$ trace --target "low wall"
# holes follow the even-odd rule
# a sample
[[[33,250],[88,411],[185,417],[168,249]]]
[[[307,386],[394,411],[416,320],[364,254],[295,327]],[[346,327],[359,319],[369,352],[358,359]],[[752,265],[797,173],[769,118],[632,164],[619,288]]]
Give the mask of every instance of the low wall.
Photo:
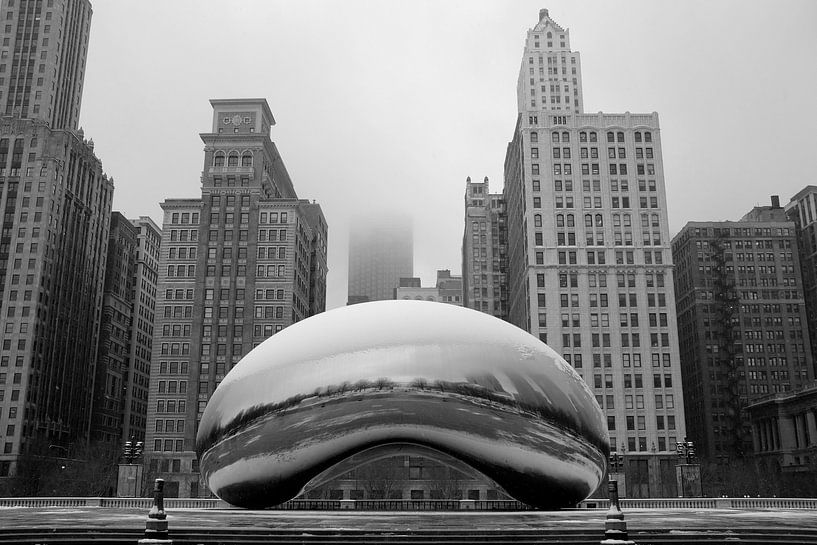
[[[495,500],[292,500],[272,509],[279,510],[326,510],[411,511],[476,510],[483,511],[510,511],[531,510],[528,506],[517,501]],[[667,498],[663,499],[622,499],[619,504],[624,509],[817,509],[817,498]],[[37,508],[60,507],[94,507],[149,510],[152,504],[152,498],[68,497],[9,497],[0,499],[0,507],[28,507]],[[229,504],[216,498],[209,499],[187,498],[164,498],[165,509],[225,509],[232,508]],[[578,504],[577,509],[609,509],[609,501],[588,499]]]

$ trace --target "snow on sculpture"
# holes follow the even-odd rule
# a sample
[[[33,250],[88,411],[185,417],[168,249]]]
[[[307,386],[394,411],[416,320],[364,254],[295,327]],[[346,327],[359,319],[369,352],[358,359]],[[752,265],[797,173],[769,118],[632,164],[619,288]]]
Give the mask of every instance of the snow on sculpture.
[[[290,326],[252,350],[227,375],[209,401],[198,429],[197,448],[201,471],[211,491],[233,505],[256,509],[276,505],[297,496],[311,479],[354,454],[392,444],[408,444],[434,449],[460,460],[494,480],[512,497],[538,508],[556,508],[573,505],[590,495],[601,481],[610,447],[604,415],[584,381],[558,354],[535,337],[510,324],[480,312],[441,303],[402,300],[366,303],[331,310]]]

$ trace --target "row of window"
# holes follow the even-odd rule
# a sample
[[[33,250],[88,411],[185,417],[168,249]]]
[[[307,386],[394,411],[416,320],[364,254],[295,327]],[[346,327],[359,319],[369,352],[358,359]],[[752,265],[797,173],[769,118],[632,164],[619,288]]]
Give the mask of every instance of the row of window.
[[[586,252],[587,264],[594,265],[602,265],[606,264],[606,250],[590,250]],[[615,264],[619,265],[624,264],[631,265],[635,264],[635,251],[629,251],[615,250]],[[654,264],[663,264],[663,255],[662,251],[643,250],[643,255],[644,259],[643,264],[651,265]],[[577,251],[559,251],[557,254],[559,264],[577,264]],[[538,250],[535,254],[536,265],[544,265],[544,252]]]

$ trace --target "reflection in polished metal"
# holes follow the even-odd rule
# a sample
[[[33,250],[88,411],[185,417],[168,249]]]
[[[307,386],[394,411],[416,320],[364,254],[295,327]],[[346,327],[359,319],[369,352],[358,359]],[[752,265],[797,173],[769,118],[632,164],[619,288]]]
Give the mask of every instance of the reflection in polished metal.
[[[233,505],[254,508],[273,506],[296,496],[311,479],[352,455],[391,444],[411,444],[433,449],[463,461],[499,484],[512,497],[539,508],[555,508],[572,505],[588,496],[600,484],[609,450],[607,427],[600,409],[584,381],[555,351],[528,333],[484,313],[440,303],[401,300],[366,303],[333,310],[292,325],[255,348],[232,369],[211,397],[198,428],[197,449],[203,476],[212,492]]]

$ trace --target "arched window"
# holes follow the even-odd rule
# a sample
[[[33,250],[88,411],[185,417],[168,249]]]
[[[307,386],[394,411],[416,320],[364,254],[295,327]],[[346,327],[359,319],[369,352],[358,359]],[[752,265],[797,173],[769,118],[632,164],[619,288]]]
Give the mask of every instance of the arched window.
[[[249,152],[244,152],[241,159],[241,166],[246,167],[251,167],[253,164],[253,157],[251,153]]]
[[[617,141],[620,142],[624,142],[624,133],[622,132],[617,132]]]
[[[538,142],[538,133],[535,131],[534,131],[530,133],[530,140],[533,144],[534,143]]]
[[[659,214],[652,214],[652,225],[653,227],[657,227],[660,226]]]
[[[592,214],[585,214],[585,227],[589,228],[593,226],[593,221]]]
[[[611,131],[609,132],[607,132],[607,142],[610,143],[614,142],[615,140],[615,136],[613,132]]]
[[[583,131],[579,133],[580,142],[587,142],[587,133]]]
[[[638,143],[642,142],[642,136],[641,132],[635,132],[634,134],[635,142],[639,142]]]
[[[227,166],[231,167],[235,167],[238,166],[238,153],[236,152],[231,152],[228,156],[228,161]]]
[[[560,214],[557,214],[556,219],[556,226],[559,227],[564,227],[564,215]],[[538,225],[535,224],[535,226],[540,227],[541,225],[541,220],[540,220]]]
[[[219,151],[218,151],[214,154],[213,161],[213,166],[216,167],[223,167],[224,165],[225,160],[225,156],[223,152]]]
[[[560,142],[559,133],[560,132],[554,131],[552,133],[552,141],[557,143]]]
[[[602,227],[603,225],[603,218],[602,214],[596,214],[596,226],[598,227]]]
[[[564,142],[568,142],[570,141],[569,134],[568,132],[563,132],[562,135],[562,141]]]
[[[573,227],[575,226],[574,215],[572,214],[568,214],[567,217],[567,226],[569,227]]]
[[[550,38],[548,39],[552,38],[552,34],[551,32],[547,32],[547,38]]]
[[[594,131],[593,131],[589,133],[589,138],[591,143],[596,142],[597,142],[597,133]]]
[[[534,217],[534,223],[535,227],[541,227],[542,225],[542,218],[540,214],[535,214]]]
[[[651,132],[647,131],[645,131],[644,136],[644,141],[647,142],[652,142]]]
[[[428,301],[434,302],[435,301],[434,297],[430,296],[428,296],[427,298],[427,302]]]

